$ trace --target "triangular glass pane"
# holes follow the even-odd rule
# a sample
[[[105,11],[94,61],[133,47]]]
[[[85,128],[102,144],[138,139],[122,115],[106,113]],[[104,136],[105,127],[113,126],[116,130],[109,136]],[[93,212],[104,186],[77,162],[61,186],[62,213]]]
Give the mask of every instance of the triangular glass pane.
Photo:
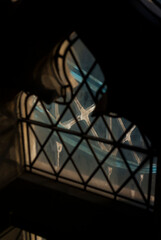
[[[147,154],[139,152],[133,151],[129,149],[125,149],[121,148],[121,150],[125,157],[128,163],[131,170],[134,171],[144,160],[147,156]]]
[[[80,132],[80,130],[77,124],[77,122],[75,118],[73,116],[70,110],[68,109],[63,116],[58,124],[58,127],[63,127],[61,128],[69,129],[75,131]]]
[[[42,152],[41,152],[33,165],[33,167],[37,168],[38,169],[43,170],[45,171],[54,173],[54,171],[48,161],[44,153]]]
[[[75,152],[72,157],[82,176],[85,181],[87,180],[97,166],[97,163],[92,152],[91,151],[86,141],[84,140],[79,146],[77,150]]]
[[[114,189],[117,190],[124,182],[130,175],[129,170],[128,170],[124,161],[118,149],[115,149],[109,156],[106,161],[102,164],[104,170],[108,177]]]
[[[117,140],[118,140],[130,125],[130,122],[127,120],[123,118],[117,118],[109,117],[111,118],[104,116],[104,118],[105,118],[112,133],[116,141]]]
[[[110,132],[109,132],[107,127],[105,123],[102,118],[103,117],[99,117],[95,123],[93,125],[91,129],[88,134],[89,135],[96,137],[102,138],[108,140],[112,141],[112,138]],[[107,125],[109,122],[108,120]]]
[[[40,147],[39,143],[38,143],[36,138],[32,130],[30,129],[32,128],[28,128],[29,134],[29,142],[30,152],[31,158],[31,162],[34,160],[37,155],[38,151],[39,151]],[[28,150],[27,152],[29,152]]]
[[[72,151],[78,143],[79,142],[81,138],[75,135],[68,133],[59,132],[60,135],[66,147],[70,154]]]
[[[134,125],[129,131],[123,139],[122,142],[123,143],[133,146],[139,147],[145,149],[147,149],[146,141],[147,143],[146,139],[145,141],[142,135],[136,125]]]
[[[49,135],[51,131],[51,129],[39,126],[40,125],[36,125],[32,124],[31,126],[36,135],[39,140],[41,144],[43,144]]]
[[[77,119],[77,120],[81,126],[83,131],[86,131],[93,121],[95,119],[91,116],[93,111],[94,111],[95,107],[94,101],[85,84],[83,84],[83,85],[76,96],[73,100],[70,106],[71,106],[72,109]]]
[[[141,202],[145,202],[140,192],[135,183],[133,179],[131,179],[123,188],[119,193],[119,195],[121,195],[129,198],[130,199],[135,200]]]
[[[93,150],[97,157],[99,161],[102,161],[106,156],[111,149],[112,147],[112,145],[104,143],[99,141],[89,140],[90,143]]]
[[[59,176],[61,177],[65,177],[69,179],[74,180],[78,182],[82,182],[80,177],[74,166],[71,161],[68,161],[68,162],[64,167],[62,171],[61,171]]]
[[[38,102],[33,111],[30,117],[30,119],[40,122],[48,124],[51,124],[50,120],[50,116],[49,115],[48,110],[45,111],[41,103],[39,102]]]
[[[90,181],[89,180],[88,186],[97,187],[95,188],[101,189],[107,191],[111,191],[112,193],[111,186],[110,188],[109,184],[106,179],[102,171],[99,169],[95,175],[94,175]]]
[[[54,168],[57,172],[61,168],[68,156],[62,143],[56,132],[54,132],[45,146],[44,149],[48,156],[50,160],[50,161],[54,167]]]

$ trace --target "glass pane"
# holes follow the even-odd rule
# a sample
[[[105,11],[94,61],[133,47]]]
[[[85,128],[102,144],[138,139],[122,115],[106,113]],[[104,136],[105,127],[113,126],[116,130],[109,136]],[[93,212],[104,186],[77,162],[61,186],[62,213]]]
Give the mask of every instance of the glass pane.
[[[112,140],[112,138],[111,134],[108,129],[107,126],[108,123],[109,125],[109,121],[108,122],[104,122],[103,118],[101,117],[99,117],[93,125],[93,126],[89,132],[88,135],[94,136],[97,137],[108,140]],[[110,118],[108,118],[108,120],[112,119]]]
[[[46,152],[50,160],[50,161],[54,167],[54,168],[57,172],[61,168],[68,156],[68,155],[63,145],[63,144],[60,139],[56,132],[54,132],[45,146],[44,149]]]
[[[83,70],[85,76],[93,64],[95,60],[95,58],[93,56],[80,39],[78,39],[73,45],[71,48],[76,58],[78,63],[79,63],[80,68]]]
[[[62,128],[73,130],[79,132],[80,132],[80,130],[76,120],[69,109],[68,109],[60,120],[58,126]]]
[[[60,173],[60,177],[64,177],[75,181],[78,182],[82,183],[82,181],[76,169],[71,161],[68,161],[68,162]]]
[[[94,69],[93,69],[91,73],[87,79],[87,83],[89,86],[94,96],[96,96],[96,94],[99,89],[103,84],[105,80],[103,73],[99,65],[97,64]],[[103,90],[104,92],[108,89],[103,88],[105,89]]]
[[[66,107],[66,106],[62,104],[53,103],[49,106],[51,107],[48,107],[47,111],[54,125],[55,124],[56,124],[59,119],[63,113]]]
[[[27,129],[30,131],[28,131],[29,135],[29,140],[30,154],[31,162],[33,162],[33,161],[37,155],[37,153],[40,149],[40,146],[32,130],[30,129],[32,128]],[[29,154],[29,151],[28,152]],[[28,163],[29,165],[29,162]]]
[[[136,169],[144,160],[147,156],[147,154],[142,153],[134,151],[127,149],[121,149],[121,150],[124,155],[124,156],[126,159],[130,168],[132,171],[136,170]],[[141,170],[144,171],[144,170],[145,169]],[[145,170],[146,172],[146,169]]]
[[[81,139],[81,138],[75,135],[67,133],[59,132],[61,133],[59,133],[62,138],[63,141],[66,147],[69,152],[70,154],[79,142]]]
[[[103,164],[103,168],[109,179],[112,185],[115,190],[116,191],[125,181],[130,175],[130,173],[126,166],[126,165],[123,158],[122,157],[118,149],[115,149],[106,160]]]
[[[53,166],[51,166],[46,157],[44,153],[42,151],[38,156],[36,160],[33,165],[34,168],[40,169],[40,170],[49,172],[54,174]]]
[[[122,142],[132,146],[136,146],[144,149],[147,149],[147,145],[146,144],[147,140],[145,139],[144,141],[144,139],[138,128],[137,128],[135,124],[126,135],[124,139],[123,138]]]
[[[31,126],[32,130],[32,132],[36,133],[35,134],[34,136],[36,139],[36,135],[39,141],[41,145],[42,144],[44,143],[51,132],[51,129],[47,128],[32,124]]]
[[[32,112],[31,116],[30,114],[30,119],[33,120],[40,122],[46,123],[47,124],[51,124],[50,119],[48,112],[48,110],[47,108],[45,112],[45,110],[41,103],[41,102],[38,101]],[[35,98],[34,95],[31,99],[33,100],[31,101],[30,102],[30,106],[33,107],[35,103]]]
[[[117,140],[118,140],[130,125],[130,122],[127,120],[123,118],[110,118],[109,120],[109,117],[103,117],[105,118],[112,133],[116,141]]]
[[[99,141],[89,140],[89,142],[97,158],[100,162],[105,158],[111,149],[113,147],[109,144],[107,144]]]
[[[88,178],[92,173],[97,166],[97,163],[86,141],[84,140],[79,146],[75,153],[74,153],[72,157],[77,167],[80,172],[80,173],[85,181],[88,179]]]

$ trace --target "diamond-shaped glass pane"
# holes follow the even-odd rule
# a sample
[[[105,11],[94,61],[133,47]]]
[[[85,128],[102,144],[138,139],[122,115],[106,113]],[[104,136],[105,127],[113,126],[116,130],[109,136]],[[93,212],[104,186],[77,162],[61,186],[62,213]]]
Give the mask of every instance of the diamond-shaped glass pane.
[[[118,149],[115,149],[109,156],[103,164],[102,166],[112,185],[115,190],[117,190],[124,182],[130,175],[129,170],[127,168],[123,158],[122,157]]]
[[[80,140],[81,138],[75,135],[69,133],[59,132],[60,135],[66,147],[69,152],[70,154],[76,146]]]
[[[103,139],[110,140],[111,142],[112,138],[112,137],[107,127],[107,126],[102,117],[99,117],[93,125],[88,134],[89,135],[96,137],[98,137]],[[107,123],[108,125],[108,122]]]
[[[80,68],[83,69],[85,75],[87,73],[93,64],[95,60],[94,56],[92,55],[88,49],[80,39],[78,39],[72,46],[71,48],[76,58],[78,63],[79,63]]]
[[[79,146],[77,150],[75,152],[72,157],[78,169],[84,180],[87,180],[88,178],[97,166],[97,163],[86,141],[84,140]]]
[[[63,145],[63,144],[60,139],[56,132],[54,132],[45,146],[44,149],[46,152],[50,160],[50,161],[54,167],[54,168],[57,172],[61,168],[68,156],[66,151]]]
[[[69,109],[65,112],[65,113],[61,119],[58,124],[58,127],[63,127],[61,128],[69,129],[75,131],[80,132],[80,129],[78,125],[76,120]]]
[[[107,143],[102,142],[95,140],[97,141],[91,140],[89,140],[89,142],[98,160],[101,161],[104,159],[111,149],[113,147],[109,144],[105,144]]]
[[[112,133],[116,141],[117,140],[118,140],[130,125],[130,122],[127,120],[123,118],[111,118],[104,116],[104,118],[105,118]]]
[[[37,137],[39,142],[41,143],[39,144],[43,144],[51,132],[51,129],[39,126],[40,125],[36,125],[32,124],[31,126],[33,131]]]
[[[139,152],[133,151],[129,149],[124,149],[122,148],[121,150],[125,157],[128,163],[131,170],[134,171],[144,160],[147,156],[147,154]],[[147,169],[147,166],[146,168],[142,168],[142,169],[143,174],[145,170],[146,173]]]

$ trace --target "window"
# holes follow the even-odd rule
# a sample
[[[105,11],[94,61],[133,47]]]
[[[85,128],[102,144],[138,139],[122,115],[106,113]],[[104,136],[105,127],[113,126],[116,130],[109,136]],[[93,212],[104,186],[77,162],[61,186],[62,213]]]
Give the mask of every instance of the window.
[[[22,139],[24,152],[25,166],[26,170],[52,178],[56,180],[70,184],[85,190],[89,191],[118,200],[128,201],[151,210],[153,209],[155,200],[155,182],[157,167],[157,158],[149,141],[136,125],[123,118],[105,116],[93,117],[92,113],[94,110],[96,101],[108,88],[102,70],[94,57],[79,38],[75,32],[74,32],[55,49],[49,63],[50,70],[61,88],[62,94],[54,103],[48,105],[41,101],[35,96],[26,93],[22,93],[20,103],[20,118],[22,133]]]

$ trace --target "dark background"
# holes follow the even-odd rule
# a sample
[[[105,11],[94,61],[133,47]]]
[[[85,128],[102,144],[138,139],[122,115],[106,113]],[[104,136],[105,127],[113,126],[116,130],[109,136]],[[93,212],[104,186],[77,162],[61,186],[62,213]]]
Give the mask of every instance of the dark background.
[[[103,113],[115,112],[138,125],[143,132],[149,137],[157,151],[160,152],[161,135],[160,118],[160,83],[161,29],[160,20],[148,10],[138,1],[123,0],[105,1],[94,1],[88,2],[78,1],[72,2],[66,1],[38,0],[22,0],[14,4],[7,0],[0,0],[0,55],[1,61],[0,66],[0,102],[2,103],[13,97],[18,91],[23,90],[33,91],[32,74],[34,67],[39,60],[50,52],[57,42],[64,38],[72,31],[76,31],[84,42],[94,55],[98,61],[105,75],[108,87],[107,94],[107,105],[102,109]],[[87,233],[91,233],[92,238],[101,231],[103,238],[110,228],[111,236],[118,237],[123,237],[128,235],[124,232],[130,231],[129,239],[139,236],[143,239],[145,233],[147,239],[149,233],[152,238],[155,228],[153,220],[148,214],[148,218],[142,211],[137,214],[134,209],[133,213],[124,206],[122,212],[120,206],[112,208],[110,204],[105,210],[104,205],[96,204],[91,205],[91,201],[84,202],[78,197],[70,197],[59,192],[51,191],[35,184],[21,181],[14,183],[2,192],[1,205],[1,220],[1,224],[8,223],[8,219],[16,225],[24,227],[29,230],[33,230],[39,232],[53,234],[53,226],[48,216],[56,216],[56,227],[60,234],[63,229],[68,236],[81,233],[83,238]],[[52,205],[54,201],[60,207],[56,209]],[[73,220],[69,221],[68,215]],[[77,211],[79,207],[78,215]]]

